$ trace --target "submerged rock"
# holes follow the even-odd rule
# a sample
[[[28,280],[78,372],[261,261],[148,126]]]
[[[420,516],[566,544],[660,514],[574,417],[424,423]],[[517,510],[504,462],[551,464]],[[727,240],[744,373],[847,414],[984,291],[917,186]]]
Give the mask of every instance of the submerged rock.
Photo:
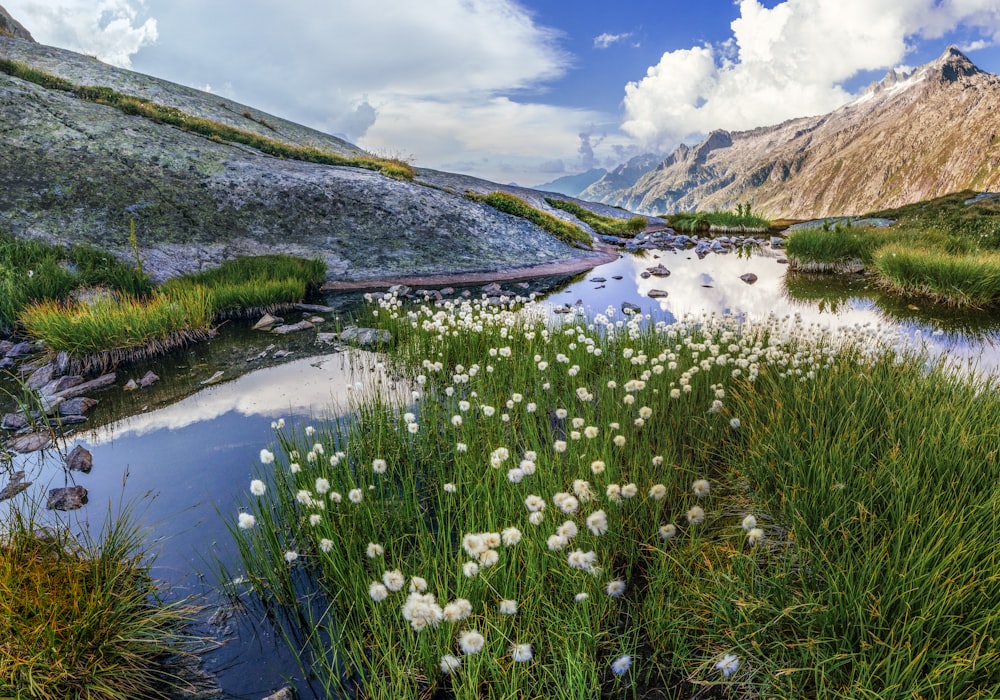
[[[283,322],[282,318],[274,316],[268,313],[261,317],[252,328],[254,330],[268,330]]]
[[[92,470],[93,463],[92,453],[81,445],[77,445],[66,457],[66,465],[68,469],[88,473]]]
[[[28,420],[24,415],[19,413],[6,413],[0,420],[0,429],[9,430],[20,430],[28,426]]]
[[[117,377],[116,373],[112,372],[101,376],[93,380],[77,383],[70,387],[52,394],[53,398],[67,399],[87,393],[91,391],[106,388],[112,386],[115,382]],[[58,381],[70,378],[65,377]]]
[[[646,294],[650,298],[665,298],[668,296],[668,292],[664,290],[656,289],[652,289]]]
[[[7,442],[7,447],[11,450],[23,454],[35,452],[46,448],[52,445],[52,437],[50,433],[46,432],[33,432],[16,436]]]
[[[150,370],[140,379],[138,383],[141,388],[147,388],[153,384],[160,380],[160,377]]]
[[[311,329],[315,327],[314,324],[306,320],[304,320],[294,324],[284,325],[277,326],[270,331],[277,334],[288,334]]]
[[[82,415],[92,408],[97,405],[98,401],[94,399],[86,397],[76,397],[62,402],[59,406],[59,414],[65,416],[78,415]]]
[[[87,502],[87,489],[79,484],[75,486],[51,489],[48,495],[47,508],[61,510],[73,510],[78,509]]]
[[[0,501],[6,500],[16,495],[30,486],[33,482],[24,482],[25,475],[25,471],[17,471],[11,475],[10,481],[0,491]]]
[[[652,276],[663,277],[669,276],[671,274],[669,270],[661,264],[654,267],[647,268],[647,272]]]

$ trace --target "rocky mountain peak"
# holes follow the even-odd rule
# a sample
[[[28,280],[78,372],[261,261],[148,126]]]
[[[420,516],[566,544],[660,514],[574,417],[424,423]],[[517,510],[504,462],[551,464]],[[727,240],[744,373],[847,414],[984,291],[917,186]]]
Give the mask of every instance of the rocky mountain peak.
[[[8,36],[14,38],[24,39],[30,41],[35,41],[28,30],[10,15],[3,6],[0,6],[0,36]]]
[[[963,77],[969,77],[983,72],[955,46],[949,46],[938,59],[924,66],[920,71],[926,78],[937,78],[943,82],[954,82]]]

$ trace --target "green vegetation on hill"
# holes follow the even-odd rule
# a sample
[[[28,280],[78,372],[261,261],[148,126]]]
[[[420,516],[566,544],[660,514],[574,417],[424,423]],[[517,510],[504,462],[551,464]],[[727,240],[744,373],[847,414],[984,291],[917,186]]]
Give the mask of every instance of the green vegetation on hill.
[[[857,260],[877,274],[881,284],[890,290],[904,295],[919,296],[954,306],[981,308],[1000,305],[1000,197],[979,197],[973,192],[960,192],[936,199],[872,213],[864,216],[893,219],[894,223],[886,228],[878,229],[841,224],[794,231],[787,240],[787,252],[797,265],[818,263],[833,266],[849,260]]]
[[[598,234],[633,237],[644,230],[647,225],[647,220],[641,216],[634,216],[628,219],[624,219],[596,214],[573,202],[561,200],[546,198],[546,202],[552,207],[569,212],[588,225]]]
[[[501,191],[497,191],[484,195],[469,191],[464,195],[469,199],[486,204],[502,212],[523,218],[538,226],[562,241],[569,244],[590,249],[592,245],[591,236],[581,228],[533,207],[517,196]]]
[[[671,227],[679,231],[693,232],[708,231],[719,231],[736,232],[751,231],[755,232],[767,230],[771,224],[769,220],[751,211],[751,204],[739,204],[735,212],[718,211],[708,212],[682,212],[670,215],[666,217]]]
[[[145,99],[123,94],[105,86],[78,86],[69,81],[12,60],[0,58],[0,71],[46,88],[68,92],[83,100],[114,107],[126,114],[139,116],[224,142],[236,143],[251,147],[269,155],[327,165],[364,168],[399,179],[412,179],[414,175],[412,167],[402,160],[365,156],[346,156],[312,147],[292,145],[212,120],[187,114],[176,108],[158,104]]]

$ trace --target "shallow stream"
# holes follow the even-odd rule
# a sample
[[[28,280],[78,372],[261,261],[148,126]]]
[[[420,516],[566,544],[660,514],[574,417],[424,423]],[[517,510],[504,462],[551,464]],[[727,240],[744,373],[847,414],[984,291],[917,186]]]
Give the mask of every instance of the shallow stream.
[[[75,529],[90,528],[96,535],[109,509],[132,507],[145,530],[150,553],[156,556],[153,574],[166,585],[168,600],[189,596],[206,608],[198,632],[222,644],[204,655],[204,668],[216,676],[225,698],[262,698],[301,675],[295,663],[266,621],[226,616],[226,600],[216,591],[220,559],[231,571],[239,568],[227,523],[233,521],[257,467],[260,450],[272,441],[272,420],[314,421],[343,412],[366,358],[353,352],[338,352],[316,341],[315,331],[280,337],[248,329],[249,324],[229,323],[214,340],[157,362],[120,371],[117,386],[93,395],[101,402],[84,424],[59,447],[66,452],[79,443],[93,452],[93,472],[68,476],[55,452],[16,457],[13,464],[0,469],[23,470],[34,484],[27,493],[43,501],[46,489],[77,482],[89,490],[89,503],[74,513],[51,514]],[[711,254],[701,260],[691,251],[648,251],[619,259],[562,283],[545,298],[555,307],[583,307],[597,314],[612,305],[618,314],[624,302],[637,305],[656,320],[670,321],[689,313],[718,312],[753,316],[799,314],[805,322],[834,326],[872,325],[964,363],[974,361],[981,371],[1000,372],[1000,321],[995,314],[957,313],[884,295],[864,277],[843,278],[788,275],[777,251],[764,250],[753,254]],[[324,302],[338,307],[318,330],[332,331],[360,309],[361,294],[331,296]],[[121,387],[129,377],[140,378],[150,368],[162,379],[149,388],[125,393]],[[660,263],[670,270],[669,276],[643,278],[643,271]],[[654,288],[667,292],[666,298],[652,299],[647,294]],[[522,293],[526,290],[507,282],[503,288]],[[749,272],[758,277],[752,284],[740,278]],[[306,686],[293,680],[307,698]],[[203,383],[222,371],[215,383]]]

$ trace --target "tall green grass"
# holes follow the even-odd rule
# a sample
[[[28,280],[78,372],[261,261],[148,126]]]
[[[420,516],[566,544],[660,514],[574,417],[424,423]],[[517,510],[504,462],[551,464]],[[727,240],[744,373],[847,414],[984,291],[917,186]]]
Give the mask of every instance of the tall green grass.
[[[12,509],[2,524],[3,537],[0,541],[0,697],[63,700],[67,698],[100,698],[106,700],[131,700],[135,698],[169,698],[188,685],[169,664],[171,660],[195,651],[183,627],[193,619],[195,610],[183,603],[164,604],[158,600],[158,589],[149,574],[149,564],[142,555],[143,532],[130,522],[128,513],[109,518],[98,540],[76,539],[65,527],[46,527],[18,509]]]
[[[533,207],[519,197],[502,191],[498,191],[483,195],[469,191],[464,195],[469,199],[486,204],[502,212],[523,218],[538,226],[562,241],[568,244],[589,249],[593,246],[590,235],[581,228]]]
[[[898,355],[885,341],[854,329],[834,337],[793,319],[742,323],[720,316],[690,317],[670,326],[602,316],[553,323],[532,305],[518,312],[475,301],[417,308],[388,297],[373,310],[373,320],[396,338],[384,367],[375,357],[356,361],[369,390],[353,391],[348,420],[307,427],[281,425],[263,452],[259,478],[232,528],[244,558],[247,588],[238,591],[296,611],[303,666],[327,684],[330,695],[358,692],[376,698],[519,696],[558,698],[627,697],[993,697],[1000,693],[1000,655],[990,640],[1000,635],[1000,542],[995,538],[1000,409],[995,383],[965,378],[916,354]],[[401,374],[416,393],[400,400],[381,393]],[[446,603],[468,600],[469,617],[451,620]],[[429,625],[417,631],[403,609],[431,616]],[[530,494],[546,503],[537,517],[526,506]],[[474,630],[486,638],[480,650],[462,634]],[[596,559],[590,571],[572,566],[590,553]],[[516,654],[515,644],[532,644],[530,661]],[[517,614],[503,614],[504,601],[517,601]],[[608,595],[607,585],[624,585],[623,596]]]
[[[873,258],[873,268],[878,271],[884,285],[901,294],[925,296],[945,303],[963,307],[982,308],[1000,305],[1000,252],[990,252],[959,255],[947,253],[939,249],[924,249],[896,244],[879,249]]]
[[[561,200],[546,198],[546,202],[552,207],[569,212],[588,225],[597,233],[602,234],[633,237],[644,230],[647,225],[646,217],[636,216],[624,219],[596,214],[573,202]]]
[[[129,115],[141,116],[156,122],[170,125],[217,140],[245,145],[274,156],[328,165],[357,167],[376,171],[398,179],[413,179],[413,167],[400,159],[371,156],[346,156],[313,147],[294,145],[208,119],[188,114],[176,108],[158,104],[143,98],[123,94],[104,86],[78,86],[66,80],[12,60],[0,58],[0,71],[47,88],[69,92],[82,100],[114,107]]]
[[[690,232],[711,231],[765,231],[772,225],[768,219],[758,214],[753,213],[749,204],[740,204],[735,212],[722,211],[703,212],[699,211],[674,213],[667,217],[671,227],[677,230]]]
[[[828,264],[856,260],[864,264],[870,264],[875,251],[891,237],[884,229],[875,229],[845,225],[837,225],[795,230],[786,240],[785,247],[787,254],[799,264],[807,262],[816,262]]]

